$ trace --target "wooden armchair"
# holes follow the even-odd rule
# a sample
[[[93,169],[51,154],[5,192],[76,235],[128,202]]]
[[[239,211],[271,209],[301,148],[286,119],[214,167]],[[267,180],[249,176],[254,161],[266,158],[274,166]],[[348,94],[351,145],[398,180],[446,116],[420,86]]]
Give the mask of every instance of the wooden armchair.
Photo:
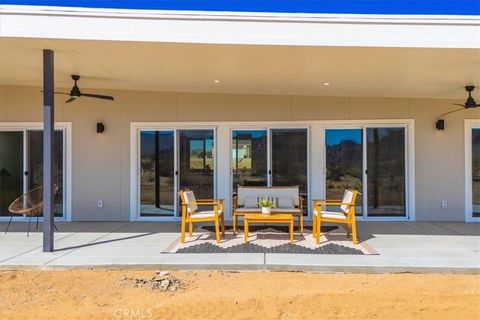
[[[185,243],[185,232],[186,224],[188,223],[190,237],[192,236],[193,228],[193,223],[200,222],[213,221],[215,225],[216,242],[220,243],[219,223],[221,223],[222,236],[225,236],[224,210],[223,199],[196,199],[193,191],[187,189],[183,189],[178,193],[180,194],[182,209],[181,236],[181,243]],[[198,211],[198,206],[212,206],[213,210]]]
[[[355,217],[355,204],[359,192],[354,190],[346,190],[342,200],[314,200],[313,203],[314,207],[313,220],[313,236],[316,237],[316,244],[320,244],[320,230],[322,222],[328,222],[345,224],[347,233],[347,237],[350,237],[350,230],[352,234],[352,240],[354,244],[357,244],[357,237]],[[339,205],[339,211],[326,211],[326,206],[334,206]]]

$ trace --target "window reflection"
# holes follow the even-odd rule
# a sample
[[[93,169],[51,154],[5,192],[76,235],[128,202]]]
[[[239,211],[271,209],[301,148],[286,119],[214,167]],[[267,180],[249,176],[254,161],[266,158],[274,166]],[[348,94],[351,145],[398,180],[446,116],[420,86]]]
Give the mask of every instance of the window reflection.
[[[363,168],[363,154],[362,129],[326,129],[326,193],[327,199],[342,199],[346,189],[353,189],[362,192]],[[357,197],[356,215],[362,215],[362,197]]]
[[[480,217],[480,129],[473,129],[472,132],[472,189],[473,211],[473,217]]]
[[[23,132],[0,132],[0,216],[10,216],[10,212],[8,210],[9,205],[23,193]]]
[[[175,186],[174,185],[174,131],[142,131],[140,135],[140,158],[141,164],[140,187],[140,196],[141,200],[140,213],[141,216],[172,216],[174,213]]]
[[[232,161],[233,183],[233,191],[236,192],[238,185],[247,186],[267,186],[267,130],[234,130],[232,133]]]
[[[43,131],[31,131],[27,131],[28,143],[28,191],[43,185]],[[63,148],[63,132],[56,130],[54,133],[54,145],[53,164],[54,182],[59,188],[54,200],[55,212],[55,217],[61,217],[63,214]]]
[[[405,196],[405,128],[367,128],[367,167],[368,173],[367,177],[368,181],[368,216],[406,216]]]
[[[179,162],[180,174],[179,183],[180,189],[186,188],[191,189],[195,192],[196,198],[214,198],[213,190],[214,186],[213,182],[214,172],[214,130],[179,130]]]
[[[304,198],[304,213],[306,216],[309,201],[308,196],[308,133],[307,129],[272,129],[271,133],[272,137],[272,186],[299,186],[300,195]]]

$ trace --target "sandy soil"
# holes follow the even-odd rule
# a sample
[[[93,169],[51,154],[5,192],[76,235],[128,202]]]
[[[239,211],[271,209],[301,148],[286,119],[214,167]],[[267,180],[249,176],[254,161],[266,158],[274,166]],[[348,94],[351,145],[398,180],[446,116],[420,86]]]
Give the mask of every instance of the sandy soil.
[[[176,272],[170,273],[185,283],[185,289],[174,292],[162,292],[122,285],[122,278],[127,277],[151,278],[156,271],[114,270],[95,269],[91,270],[39,271],[0,271],[0,316],[2,320],[13,319],[310,319],[480,319],[480,275],[356,274],[327,274],[280,272],[253,272],[237,273],[215,272]]]

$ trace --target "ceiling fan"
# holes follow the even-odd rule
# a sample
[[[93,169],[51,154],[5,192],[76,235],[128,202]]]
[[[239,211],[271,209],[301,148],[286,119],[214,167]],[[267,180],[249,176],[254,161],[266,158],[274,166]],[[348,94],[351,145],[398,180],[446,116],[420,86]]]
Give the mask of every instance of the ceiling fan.
[[[93,98],[109,100],[113,100],[115,99],[111,96],[94,94],[86,93],[81,92],[77,84],[77,82],[80,78],[80,76],[78,75],[71,75],[72,79],[74,80],[74,84],[70,92],[70,93],[59,92],[55,92],[55,94],[61,94],[70,96],[70,98],[64,103],[70,103],[83,96]]]
[[[443,116],[459,111],[467,109],[471,109],[473,108],[480,107],[480,104],[477,104],[473,97],[472,96],[472,92],[475,88],[475,86],[471,85],[467,86],[466,85],[465,89],[468,93],[468,97],[465,103],[463,104],[455,104],[453,105],[461,106],[461,108],[456,109],[443,114],[441,115]]]

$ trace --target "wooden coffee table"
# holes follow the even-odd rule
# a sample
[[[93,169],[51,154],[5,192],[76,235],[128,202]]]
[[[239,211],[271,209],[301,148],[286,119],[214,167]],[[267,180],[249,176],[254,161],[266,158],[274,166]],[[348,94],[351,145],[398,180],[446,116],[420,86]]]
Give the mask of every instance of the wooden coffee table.
[[[292,214],[277,214],[265,215],[258,213],[253,213],[251,214],[245,214],[244,219],[244,242],[248,242],[249,224],[252,223],[282,223],[289,224],[290,243],[293,243],[294,238],[293,237],[293,230],[294,220]]]

